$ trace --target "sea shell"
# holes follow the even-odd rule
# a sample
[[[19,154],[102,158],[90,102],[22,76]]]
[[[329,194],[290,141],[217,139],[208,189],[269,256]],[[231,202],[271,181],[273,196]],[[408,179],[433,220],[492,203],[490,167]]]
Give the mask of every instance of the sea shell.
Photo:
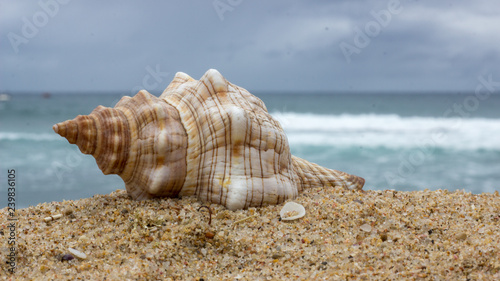
[[[287,202],[283,207],[280,212],[280,216],[282,220],[294,220],[300,218],[304,216],[306,212],[304,207],[300,204],[293,202]]]
[[[337,171],[328,169],[291,155],[286,135],[278,121],[271,117],[262,101],[244,89],[228,82],[218,71],[210,69],[197,81],[180,71],[158,99],[143,89],[132,98],[124,97],[112,108],[98,106],[91,114],[53,125],[54,131],[64,137],[72,144],[77,144],[82,153],[93,155],[103,174],[118,174],[124,181],[128,194],[135,199],[145,199],[157,197],[197,196],[200,200],[223,205],[232,210],[280,203],[296,197],[301,190],[316,186],[343,187],[351,189],[362,189],[365,179]]]

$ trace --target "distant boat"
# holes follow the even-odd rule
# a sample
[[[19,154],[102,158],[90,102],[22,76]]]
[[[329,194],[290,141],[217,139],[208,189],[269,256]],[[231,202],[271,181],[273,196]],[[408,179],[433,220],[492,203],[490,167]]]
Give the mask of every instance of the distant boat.
[[[0,95],[0,102],[5,102],[10,101],[11,97],[10,95],[3,93],[1,94]]]

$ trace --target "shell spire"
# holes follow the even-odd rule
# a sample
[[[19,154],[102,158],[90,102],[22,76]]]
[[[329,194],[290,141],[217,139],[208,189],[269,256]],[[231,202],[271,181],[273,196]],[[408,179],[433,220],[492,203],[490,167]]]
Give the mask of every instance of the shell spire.
[[[178,112],[174,108],[143,90],[138,93],[134,98],[123,97],[114,108],[99,106],[87,116],[80,115],[74,119],[59,123],[52,127],[55,132],[68,139],[69,142],[78,146],[82,153],[91,154],[104,174],[117,174],[124,180],[127,191],[134,199],[145,199],[157,196],[177,196],[181,189],[185,178],[185,155],[187,143],[184,130],[179,120]]]
[[[104,174],[118,174],[124,181],[129,195],[135,199],[145,199],[155,197],[196,196],[201,200],[223,205],[232,210],[278,203],[294,198],[305,188],[317,186],[345,187],[351,189],[361,189],[365,183],[362,178],[322,167],[291,155],[287,138],[280,124],[268,112],[262,101],[244,89],[228,82],[217,70],[210,69],[198,81],[180,71],[159,98],[155,97],[143,90],[133,97],[123,97],[114,108],[98,107],[87,116],[80,115],[73,119],[54,125],[54,131],[79,147],[82,153],[93,155]]]
[[[60,135],[64,137],[72,144],[76,144],[82,153],[86,154],[90,154],[94,156],[99,167],[104,174],[120,174],[126,163],[129,150],[129,138],[125,136],[128,129],[127,122],[108,122],[111,120],[123,120],[124,117],[119,110],[98,106],[91,114],[86,116],[80,115],[74,119],[59,123],[53,126],[53,130]]]

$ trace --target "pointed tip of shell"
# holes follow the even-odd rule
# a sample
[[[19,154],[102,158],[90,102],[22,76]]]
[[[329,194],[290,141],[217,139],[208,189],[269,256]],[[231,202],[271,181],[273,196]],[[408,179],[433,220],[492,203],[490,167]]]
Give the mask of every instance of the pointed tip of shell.
[[[177,80],[187,82],[191,81],[195,81],[196,80],[192,78],[192,77],[187,74],[183,72],[177,72],[175,75],[174,80],[179,79]]]
[[[62,137],[66,138],[71,144],[75,144],[76,143],[77,131],[76,133],[77,128],[77,124],[72,120],[66,120],[68,121],[61,122],[56,124],[52,127],[55,133],[59,134]]]
[[[226,92],[228,87],[228,83],[226,79],[224,78],[220,72],[215,69],[209,69],[202,78],[201,81],[205,76],[212,85],[216,93],[217,92]]]

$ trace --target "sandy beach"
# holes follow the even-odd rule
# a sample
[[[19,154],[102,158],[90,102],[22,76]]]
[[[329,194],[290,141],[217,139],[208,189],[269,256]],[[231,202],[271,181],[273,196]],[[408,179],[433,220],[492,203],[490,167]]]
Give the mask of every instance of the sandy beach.
[[[123,190],[79,200],[46,203],[16,211],[15,252],[15,274],[9,273],[10,235],[7,207],[0,211],[0,249],[3,261],[0,266],[2,279],[21,280],[26,279],[51,280],[500,280],[500,196],[498,192],[491,194],[471,194],[460,191],[450,192],[445,190],[404,192],[392,191],[352,191],[341,189],[309,189],[293,201],[302,204],[306,210],[306,217],[291,221],[281,221],[279,212],[284,204],[238,211],[230,211],[219,205],[209,205],[213,213],[210,221],[208,208],[200,208],[204,204],[192,198],[132,201]]]

